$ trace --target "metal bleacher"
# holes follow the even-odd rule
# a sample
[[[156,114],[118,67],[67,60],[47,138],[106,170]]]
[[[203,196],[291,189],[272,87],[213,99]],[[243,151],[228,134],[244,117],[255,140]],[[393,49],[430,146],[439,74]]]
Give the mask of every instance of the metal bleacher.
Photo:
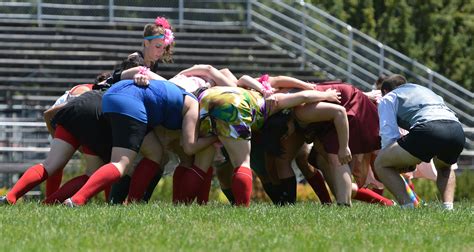
[[[379,74],[402,73],[415,82],[430,87],[447,101],[463,122],[467,133],[467,144],[460,161],[460,167],[472,168],[474,163],[474,148],[473,93],[385,45],[373,39],[311,5],[302,2],[237,0],[227,1],[206,0],[186,1],[121,1],[97,0],[90,4],[67,4],[54,0],[36,1],[0,1],[0,172],[11,171],[20,172],[30,164],[44,158],[48,147],[48,133],[42,122],[42,113],[66,90],[76,84],[91,83],[100,72],[109,71],[130,53],[141,49],[143,26],[158,16],[167,16],[175,30],[176,44],[173,57],[175,62],[161,65],[159,74],[168,79],[181,70],[196,64],[210,64],[218,68],[228,68],[238,77],[244,74],[258,76],[263,73],[274,75],[288,75],[307,81],[329,78],[344,79],[367,91]]]

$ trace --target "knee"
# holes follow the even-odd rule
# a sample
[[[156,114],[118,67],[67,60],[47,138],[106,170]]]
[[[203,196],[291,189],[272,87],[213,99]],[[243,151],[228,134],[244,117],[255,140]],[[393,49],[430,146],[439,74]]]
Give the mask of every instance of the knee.
[[[384,162],[381,156],[380,155],[378,156],[377,157],[374,162],[374,167],[373,167],[375,172],[377,173],[381,170],[382,170],[384,166]]]
[[[43,168],[47,171],[48,175],[51,175],[61,168],[62,164],[56,161],[57,160],[52,160],[47,158],[47,159],[42,162],[42,164]],[[65,163],[64,161],[63,163]]]

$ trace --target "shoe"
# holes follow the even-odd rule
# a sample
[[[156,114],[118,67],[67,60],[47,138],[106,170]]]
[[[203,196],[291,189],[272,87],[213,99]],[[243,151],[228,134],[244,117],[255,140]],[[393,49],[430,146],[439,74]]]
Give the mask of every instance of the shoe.
[[[72,208],[79,206],[77,205],[73,202],[71,198],[66,199],[63,203],[65,206]]]
[[[7,199],[6,196],[0,196],[0,206],[3,205],[10,205],[10,204]]]

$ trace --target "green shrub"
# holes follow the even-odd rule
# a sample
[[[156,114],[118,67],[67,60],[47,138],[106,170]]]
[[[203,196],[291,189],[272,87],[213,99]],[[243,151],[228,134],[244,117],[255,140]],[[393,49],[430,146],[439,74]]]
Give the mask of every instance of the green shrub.
[[[455,201],[468,200],[474,200],[474,172],[470,170],[465,170],[457,174],[456,181]],[[441,198],[441,197],[436,186],[436,182],[430,180],[424,179],[414,179],[413,182],[415,185],[415,191],[422,199],[426,201],[437,200]]]
[[[458,200],[473,200],[474,198],[474,171],[470,170],[464,170],[462,173],[457,176],[455,199]]]

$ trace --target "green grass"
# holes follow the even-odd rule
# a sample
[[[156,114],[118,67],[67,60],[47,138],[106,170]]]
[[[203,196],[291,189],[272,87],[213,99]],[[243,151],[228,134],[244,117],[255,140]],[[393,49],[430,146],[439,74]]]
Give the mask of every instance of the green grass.
[[[310,203],[302,203],[286,207],[277,207],[264,203],[253,204],[249,209],[232,207],[216,202],[206,206],[176,206],[163,202],[158,202],[147,205],[111,206],[100,204],[91,204],[84,207],[71,209],[61,206],[46,207],[33,202],[23,202],[13,206],[0,207],[1,251],[46,251],[69,250],[94,251],[289,251],[464,251],[474,251],[474,205],[470,201],[457,202],[455,211],[442,211],[435,202],[424,208],[412,210],[403,210],[398,207],[386,207],[357,203],[351,209]]]

